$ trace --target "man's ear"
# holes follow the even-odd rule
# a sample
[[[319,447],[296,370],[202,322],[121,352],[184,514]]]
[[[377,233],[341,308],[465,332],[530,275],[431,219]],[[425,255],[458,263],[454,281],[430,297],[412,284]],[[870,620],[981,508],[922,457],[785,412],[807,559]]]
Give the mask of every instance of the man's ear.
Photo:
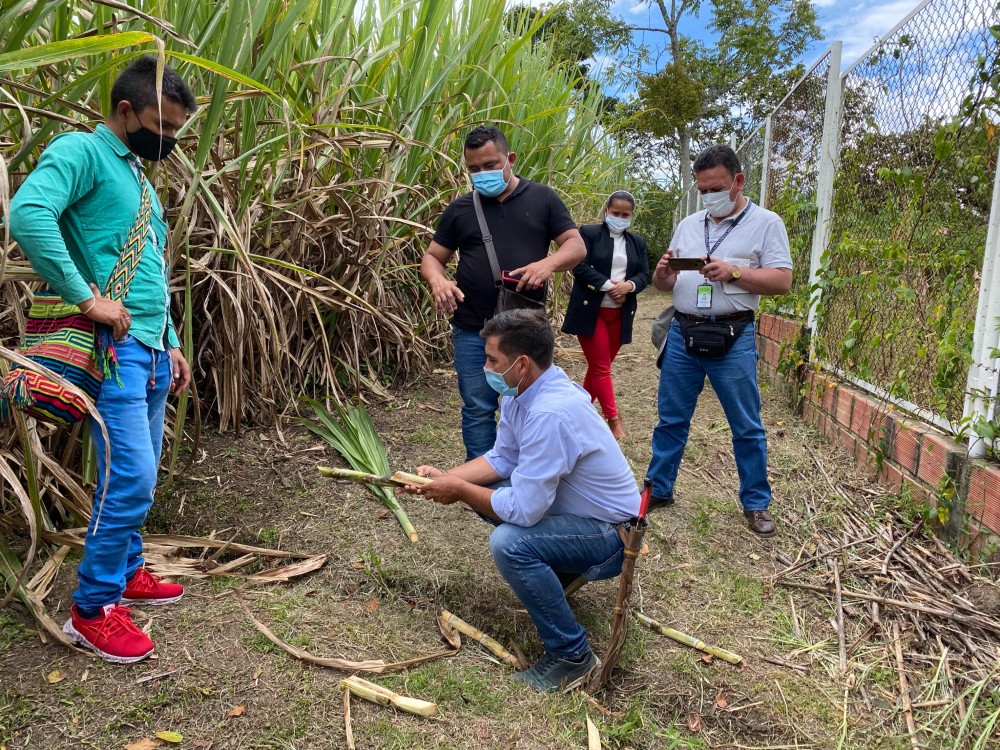
[[[513,166],[516,160],[517,154],[511,151],[508,155],[508,161],[511,166]]]
[[[120,100],[115,109],[115,113],[118,119],[123,120],[126,118],[128,112],[134,108],[128,100]]]

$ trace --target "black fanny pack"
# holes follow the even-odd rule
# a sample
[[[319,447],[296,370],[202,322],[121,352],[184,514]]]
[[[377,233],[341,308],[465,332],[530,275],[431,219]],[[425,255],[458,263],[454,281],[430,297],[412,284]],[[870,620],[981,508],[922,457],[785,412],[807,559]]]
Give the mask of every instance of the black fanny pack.
[[[680,312],[675,314],[683,337],[686,351],[689,355],[706,358],[720,358],[726,355],[749,323],[753,321],[754,315],[752,311],[748,311],[744,314],[738,314],[730,318],[712,321],[697,318]]]

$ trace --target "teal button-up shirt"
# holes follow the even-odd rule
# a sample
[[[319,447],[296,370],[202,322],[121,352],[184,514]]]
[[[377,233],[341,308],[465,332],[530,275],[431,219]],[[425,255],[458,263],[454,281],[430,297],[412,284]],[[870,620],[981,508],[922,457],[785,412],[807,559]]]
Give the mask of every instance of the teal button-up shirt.
[[[142,180],[141,163],[112,131],[102,124],[92,133],[68,133],[55,137],[44,151],[38,163],[11,201],[9,223],[11,232],[33,268],[66,303],[79,304],[93,296],[89,284],[94,283],[104,292],[139,211]],[[152,206],[149,231],[142,256],[124,303],[131,316],[130,335],[157,351],[180,346],[169,313],[168,267],[165,258],[167,228],[159,200],[150,185]]]

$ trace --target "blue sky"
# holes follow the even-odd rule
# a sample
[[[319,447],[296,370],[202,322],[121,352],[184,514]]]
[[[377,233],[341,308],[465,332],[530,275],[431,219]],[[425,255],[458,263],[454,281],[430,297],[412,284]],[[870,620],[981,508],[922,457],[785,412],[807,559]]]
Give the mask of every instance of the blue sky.
[[[844,42],[843,65],[848,66],[869,49],[878,37],[883,36],[919,4],[920,0],[813,0],[823,38],[811,46],[802,57],[802,62],[808,66],[817,60],[833,40]],[[662,28],[664,23],[655,2],[642,3],[637,0],[619,0],[612,7],[613,13],[632,25]],[[705,40],[711,36],[706,27],[710,14],[707,0],[700,18],[688,17],[681,25],[682,34]],[[666,35],[653,32],[637,32],[635,36],[650,48],[655,59],[656,51],[666,46]]]

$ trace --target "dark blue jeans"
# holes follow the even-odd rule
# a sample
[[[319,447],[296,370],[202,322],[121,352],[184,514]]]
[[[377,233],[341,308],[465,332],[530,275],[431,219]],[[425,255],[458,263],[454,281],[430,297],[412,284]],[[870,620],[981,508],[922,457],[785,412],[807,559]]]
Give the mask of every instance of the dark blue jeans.
[[[679,325],[676,319],[670,325],[659,381],[658,396],[659,422],[653,433],[652,458],[647,475],[653,481],[653,494],[659,498],[672,494],[696,405],[707,376],[720,401],[731,429],[734,454],[740,479],[739,495],[744,510],[767,510],[771,500],[771,490],[767,476],[767,449],[766,432],[760,416],[761,402],[757,379],[757,358],[754,323],[749,324],[724,357],[715,359],[692,356],[686,352]]]
[[[458,385],[463,404],[461,411],[461,426],[463,441],[466,448],[466,462],[487,453],[494,445],[496,438],[496,413],[499,407],[499,395],[487,383],[483,370],[486,361],[485,342],[477,333],[453,327],[454,363],[458,379]]]
[[[490,538],[490,549],[497,568],[527,610],[547,651],[563,659],[577,659],[590,651],[585,630],[578,622],[564,595],[561,580],[568,580],[582,574],[591,581],[612,578],[620,574],[624,547],[615,526],[607,522],[570,515],[543,516],[532,528],[506,523],[497,524]]]
[[[107,427],[111,456],[109,480],[103,506],[99,508],[104,485],[105,459],[105,441],[98,424],[91,419],[90,430],[96,452],[97,480],[91,519],[86,538],[83,558],[78,569],[79,585],[72,597],[79,608],[96,609],[119,601],[127,581],[143,562],[140,529],[152,504],[161,450],[166,399],[171,382],[170,358],[167,352],[152,350],[129,335],[116,344],[120,379],[124,387],[120,388],[113,377],[105,379],[95,405]]]

